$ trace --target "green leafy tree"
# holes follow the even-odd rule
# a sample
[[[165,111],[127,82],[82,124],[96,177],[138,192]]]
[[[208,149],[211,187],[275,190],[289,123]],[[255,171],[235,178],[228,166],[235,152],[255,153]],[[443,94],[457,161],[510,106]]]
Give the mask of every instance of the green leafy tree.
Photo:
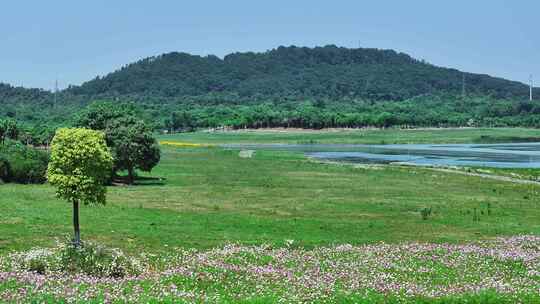
[[[20,131],[19,126],[18,126],[16,121],[12,120],[7,120],[6,125],[6,134],[7,138],[14,140],[18,140],[19,135]]]
[[[51,126],[44,124],[34,125],[30,130],[31,136],[31,140],[32,140],[31,144],[35,146],[44,146],[48,147],[51,141],[55,134],[55,128]]]
[[[18,126],[16,121],[11,119],[6,119],[4,120],[0,120],[0,140],[3,146],[4,142],[5,144],[5,139],[7,139],[18,140],[20,131],[19,126]]]
[[[192,117],[191,113],[190,113],[186,111],[183,111],[179,113],[175,112],[172,112],[171,117],[170,119],[167,119],[167,125],[170,130],[171,133],[175,133],[174,132],[179,130],[184,131],[190,131],[193,129],[194,125],[193,117]]]
[[[114,160],[114,164],[113,171],[126,170],[128,173],[128,183],[133,185],[135,174],[135,170],[149,171],[160,162],[160,150],[156,140],[152,135],[152,130],[141,120],[136,117],[134,108],[129,105],[117,105],[107,102],[95,102],[80,114],[76,124],[81,127],[104,131],[105,132],[107,145],[111,148]]]
[[[117,119],[109,123],[106,130],[107,140],[112,149],[114,157],[114,170],[127,170],[128,174],[128,183],[131,184],[134,182],[135,170],[137,169],[148,172],[159,163],[160,157],[160,150],[158,145],[150,130],[143,121],[139,120],[132,116]]]
[[[77,116],[75,125],[95,130],[105,130],[110,122],[124,117],[136,115],[135,114],[134,108],[130,105],[123,104],[119,105],[106,101],[94,101],[85,109],[80,112]]]
[[[4,146],[6,136],[7,134],[7,121],[5,120],[0,119],[0,141]]]
[[[108,180],[112,165],[112,159],[110,151],[105,142],[105,136],[102,132],[79,128],[70,129],[62,128],[57,131],[51,146],[51,155],[47,172],[47,176],[49,183],[57,188],[56,192],[57,196],[73,204],[74,245],[80,248],[79,208],[79,204],[105,204],[106,200],[106,190],[104,183]]]

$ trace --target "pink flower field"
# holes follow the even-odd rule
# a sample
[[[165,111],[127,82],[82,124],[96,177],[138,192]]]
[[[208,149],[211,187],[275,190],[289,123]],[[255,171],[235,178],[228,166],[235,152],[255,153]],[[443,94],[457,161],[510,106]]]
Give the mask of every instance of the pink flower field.
[[[90,302],[123,303],[127,302],[206,303],[240,302],[249,303],[292,303],[377,302],[458,301],[483,302],[494,298],[496,302],[527,302],[540,300],[540,236],[517,236],[464,244],[427,244],[417,243],[387,244],[383,243],[359,246],[344,245],[306,249],[294,248],[294,241],[285,248],[273,248],[265,245],[248,247],[233,244],[207,251],[174,249],[165,255],[142,255],[131,262],[138,267],[137,273],[123,277],[100,277],[49,270],[39,273],[26,270],[20,266],[26,261],[53,256],[56,249],[38,250],[6,256],[0,261],[0,298],[2,302],[62,302],[73,303]]]

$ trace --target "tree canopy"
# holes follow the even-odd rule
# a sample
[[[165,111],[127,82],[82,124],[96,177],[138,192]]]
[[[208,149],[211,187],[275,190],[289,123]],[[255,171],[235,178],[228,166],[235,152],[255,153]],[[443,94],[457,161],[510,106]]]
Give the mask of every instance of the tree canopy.
[[[106,128],[107,139],[113,151],[115,170],[126,170],[128,173],[128,183],[132,184],[134,181],[134,173],[136,169],[143,171],[149,172],[159,163],[160,157],[160,150],[156,140],[152,135],[151,131],[142,120],[139,120],[132,116],[127,116],[111,121]]]
[[[47,172],[47,178],[50,184],[56,187],[58,196],[70,202],[81,202],[85,204],[104,204],[106,189],[103,185],[108,179],[111,172],[112,164],[112,157],[109,149],[106,144],[104,133],[97,131],[80,128],[62,128],[57,131],[52,142],[50,159]]]
[[[362,48],[353,49],[327,45],[329,46],[312,48],[291,46],[283,47],[260,53],[247,52],[230,54],[221,59],[215,56],[204,57],[174,52],[144,59],[126,66],[103,77],[99,77],[87,82],[80,86],[69,89],[69,93],[97,96],[135,96],[139,98],[154,97],[170,98],[214,94],[235,96],[257,100],[281,100],[289,98],[314,99],[328,98],[333,100],[345,98],[363,98],[373,100],[402,100],[423,94],[439,92],[461,94],[463,81],[465,81],[467,93],[493,96],[499,98],[527,98],[529,88],[524,84],[486,75],[461,72],[455,69],[439,67],[414,58],[406,54],[390,50]]]
[[[113,104],[109,102],[98,101],[92,104],[79,115],[76,122],[77,126],[104,131],[107,144],[112,150],[114,162],[113,171],[127,170],[128,174],[128,183],[133,183],[136,169],[149,172],[155,166],[159,163],[160,157],[160,150],[151,130],[146,123],[135,115],[135,110],[130,104]]]

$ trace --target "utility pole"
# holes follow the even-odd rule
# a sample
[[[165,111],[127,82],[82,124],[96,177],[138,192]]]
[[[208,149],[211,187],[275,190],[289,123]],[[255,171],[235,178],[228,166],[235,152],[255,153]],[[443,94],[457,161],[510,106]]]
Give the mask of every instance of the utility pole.
[[[54,100],[53,107],[54,108],[56,107],[57,101],[58,85],[58,79],[56,79],[55,82]]]
[[[466,93],[466,78],[465,73],[462,73],[462,96],[465,97]]]
[[[529,98],[530,96],[530,101],[534,100],[533,99],[533,76],[531,73],[529,78],[530,82],[530,93]]]

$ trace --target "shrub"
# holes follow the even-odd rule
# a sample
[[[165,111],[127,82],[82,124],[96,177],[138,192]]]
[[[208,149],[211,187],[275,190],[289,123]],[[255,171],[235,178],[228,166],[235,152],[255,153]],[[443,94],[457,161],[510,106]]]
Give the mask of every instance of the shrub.
[[[6,144],[0,147],[0,179],[6,182],[26,183],[42,183],[46,181],[45,174],[47,167],[49,156],[47,152],[26,146],[19,143],[7,142]]]
[[[51,249],[35,249],[25,252],[10,255],[11,267],[12,270],[21,270],[39,273],[39,274],[58,273],[81,274],[97,277],[102,277],[121,278],[126,276],[142,274],[143,265],[139,260],[126,256],[123,252],[118,249],[112,249],[86,241],[82,246],[78,248],[74,246],[71,239]]]
[[[55,258],[54,251],[47,249],[36,248],[26,252],[13,254],[10,256],[13,270],[25,270],[41,274],[45,274],[56,270],[60,267],[59,260]]]
[[[45,173],[47,166],[47,162],[37,159],[14,157],[10,161],[10,180],[14,182],[26,184],[35,183],[43,183],[45,180]]]
[[[428,208],[426,207],[421,210],[421,215],[423,220],[427,220],[431,214],[432,212],[431,206],[430,208]]]
[[[72,242],[69,242],[60,253],[60,257],[62,268],[61,270],[70,273],[83,273],[91,276],[121,278],[130,275],[141,274],[141,265],[137,260],[128,258],[123,252],[118,249],[112,249],[92,243],[85,242],[82,247],[75,247]]]

